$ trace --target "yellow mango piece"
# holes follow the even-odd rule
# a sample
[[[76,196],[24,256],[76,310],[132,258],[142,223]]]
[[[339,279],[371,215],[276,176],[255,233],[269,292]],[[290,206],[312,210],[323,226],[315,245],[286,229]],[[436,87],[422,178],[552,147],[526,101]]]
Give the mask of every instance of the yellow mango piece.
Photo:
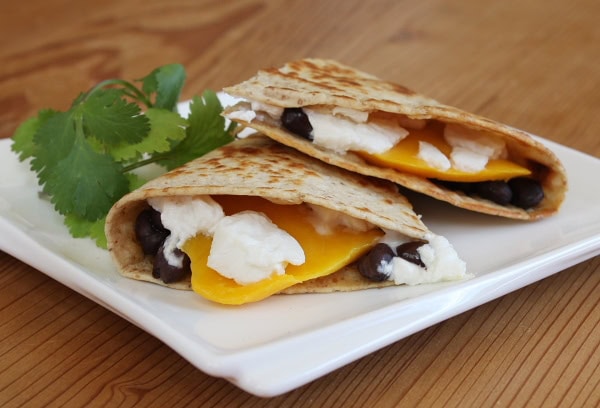
[[[499,159],[489,160],[485,168],[479,172],[465,172],[451,168],[444,171],[431,166],[425,161],[418,157],[419,147],[419,141],[427,142],[435,146],[448,157],[453,148],[444,140],[440,126],[430,125],[420,130],[410,128],[410,134],[391,149],[381,154],[371,154],[364,152],[355,152],[369,162],[380,166],[393,168],[403,172],[429,178],[433,178],[441,180],[463,182],[475,182],[493,180],[505,180],[515,177],[526,176],[531,174],[530,170],[511,161]]]
[[[182,249],[190,257],[192,273],[191,283],[194,291],[207,299],[224,304],[238,305],[261,300],[297,283],[327,275],[333,273],[357,259],[375,244],[383,236],[383,232],[376,228],[366,232],[353,232],[342,230],[330,235],[321,235],[316,232],[306,216],[308,209],[303,205],[278,205],[258,197],[234,196],[212,196],[222,206],[227,216],[245,210],[259,211],[265,214],[274,223],[294,237],[304,250],[306,261],[303,265],[288,265],[284,275],[275,275],[256,283],[241,286],[233,280],[225,277],[207,266],[207,260],[212,242],[212,237],[199,235],[187,241]],[[231,247],[231,256],[236,256],[236,249]]]

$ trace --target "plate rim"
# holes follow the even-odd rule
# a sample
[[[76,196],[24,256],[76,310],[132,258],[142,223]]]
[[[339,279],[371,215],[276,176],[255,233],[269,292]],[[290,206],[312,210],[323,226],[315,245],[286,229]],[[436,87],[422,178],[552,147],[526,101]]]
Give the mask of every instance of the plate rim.
[[[384,338],[375,338],[361,347],[355,347],[329,359],[323,359],[311,369],[276,376],[275,380],[265,381],[270,375],[268,371],[277,369],[266,365],[261,374],[251,366],[271,352],[270,348],[283,349],[293,347],[296,343],[327,335],[336,330],[355,330],[365,331],[366,322],[373,314],[387,321],[398,320],[398,316],[412,299],[392,303],[378,309],[369,311],[332,326],[322,327],[292,336],[276,340],[270,344],[265,344],[231,352],[207,349],[209,344],[199,348],[196,341],[181,335],[177,338],[165,335],[165,328],[170,328],[161,318],[143,310],[140,305],[104,283],[96,277],[83,273],[83,280],[77,283],[82,266],[60,255],[27,234],[26,229],[22,228],[6,217],[0,205],[0,231],[10,231],[10,234],[1,234],[13,238],[10,242],[0,237],[0,249],[99,304],[162,341],[199,369],[210,375],[224,378],[248,392],[263,397],[271,397],[290,391],[368,354],[423,329],[507,294],[600,254],[600,231],[570,244],[537,256],[470,280],[456,283],[419,296],[420,301],[432,302],[458,290],[477,285],[491,284],[494,279],[506,281],[507,275],[514,275],[524,268],[536,267],[544,272],[536,274],[528,274],[529,282],[526,278],[514,279],[501,288],[470,301],[448,308],[444,313],[431,314],[409,330],[398,329]],[[600,166],[600,160],[588,154],[536,136],[536,138],[549,145],[558,154],[578,155],[595,166]],[[60,266],[77,276],[63,277],[49,268]],[[11,138],[0,140],[0,149],[9,148]],[[358,322],[363,324],[355,328],[347,326]],[[29,255],[23,252],[23,248],[30,249]],[[24,244],[20,250],[14,244]],[[37,257],[32,258],[31,248]]]

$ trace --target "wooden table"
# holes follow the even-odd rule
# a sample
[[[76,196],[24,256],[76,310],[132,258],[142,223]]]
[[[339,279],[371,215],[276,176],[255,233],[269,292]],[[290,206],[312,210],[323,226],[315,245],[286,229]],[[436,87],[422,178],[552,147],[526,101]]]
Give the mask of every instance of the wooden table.
[[[19,123],[45,107],[65,109],[76,95],[102,79],[113,77],[134,79],[165,63],[180,62],[186,66],[189,78],[182,98],[188,98],[206,88],[217,89],[250,77],[257,69],[306,56],[333,58],[416,89],[439,100],[518,127],[597,157],[600,153],[600,24],[600,3],[592,0],[420,1],[266,1],[107,0],[99,1],[31,0],[27,2],[2,2],[0,13],[0,137],[10,137]],[[300,388],[272,399],[261,399],[199,371],[158,340],[109,311],[5,253],[0,253],[0,406],[273,406],[558,406],[599,406],[600,394],[600,256],[595,258],[410,336]]]

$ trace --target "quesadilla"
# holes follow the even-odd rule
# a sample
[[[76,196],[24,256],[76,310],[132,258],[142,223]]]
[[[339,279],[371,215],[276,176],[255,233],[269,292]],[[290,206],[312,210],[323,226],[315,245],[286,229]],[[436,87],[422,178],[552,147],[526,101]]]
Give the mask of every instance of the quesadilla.
[[[319,161],[261,135],[254,135],[230,143],[157,178],[125,196],[112,207],[106,221],[108,248],[121,274],[129,278],[157,283],[179,289],[191,289],[212,301],[225,304],[240,304],[257,301],[277,293],[303,293],[347,291],[401,284],[413,284],[461,279],[468,276],[464,263],[446,239],[429,231],[394,184],[346,171]]]
[[[244,100],[223,113],[228,118],[262,133],[275,140],[323,161],[350,171],[391,181],[404,187],[469,210],[515,219],[534,220],[556,213],[564,199],[567,188],[566,172],[556,155],[541,143],[525,132],[436,101],[398,85],[331,60],[307,59],[288,63],[282,67],[262,70],[249,80],[223,89],[226,93]]]

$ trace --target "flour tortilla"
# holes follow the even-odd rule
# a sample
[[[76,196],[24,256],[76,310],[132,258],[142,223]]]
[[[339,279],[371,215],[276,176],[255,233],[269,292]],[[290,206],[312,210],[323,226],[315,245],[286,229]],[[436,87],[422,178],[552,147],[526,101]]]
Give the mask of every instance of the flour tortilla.
[[[252,109],[249,103],[241,103],[226,110],[225,115],[278,141],[330,164],[358,173],[388,180],[407,188],[466,209],[488,214],[522,220],[534,220],[555,214],[563,202],[567,188],[567,179],[565,169],[554,153],[525,132],[436,101],[395,83],[389,82],[331,60],[306,59],[289,63],[282,67],[262,70],[249,80],[223,90],[230,95],[279,107],[296,107],[317,106],[329,109],[340,107],[369,112],[377,111],[403,115],[415,119],[430,119],[454,124],[486,134],[498,136],[506,141],[512,160],[522,165],[528,164],[533,167],[534,177],[541,182],[545,195],[544,200],[535,208],[526,210],[512,206],[505,206],[443,187],[426,178],[370,164],[352,152],[340,153],[314,145],[311,141],[295,135],[283,128],[280,123],[265,115],[259,115],[251,121],[243,120],[231,113]]]
[[[222,195],[259,196],[278,203],[298,204],[304,202],[317,205],[365,220],[387,230],[398,231],[411,238],[425,239],[432,234],[414,212],[406,198],[398,193],[395,185],[330,166],[261,135],[256,135],[245,139],[237,140],[206,155],[151,181],[118,201],[109,212],[106,223],[106,232],[109,250],[121,274],[126,277],[155,283],[179,289],[191,290],[189,279],[171,284],[166,284],[152,276],[152,257],[144,255],[135,235],[135,221],[141,211],[149,207],[147,200],[154,197],[169,196]],[[393,281],[373,282],[363,278],[355,267],[351,265],[331,275],[299,284],[287,289],[284,293],[298,293],[347,291],[392,285]]]

